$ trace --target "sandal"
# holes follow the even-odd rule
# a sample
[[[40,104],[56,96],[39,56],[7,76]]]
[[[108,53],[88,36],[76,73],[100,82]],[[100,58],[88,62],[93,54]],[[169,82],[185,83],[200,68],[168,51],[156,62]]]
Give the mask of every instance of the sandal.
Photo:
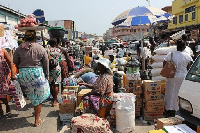
[[[6,115],[6,117],[10,117],[11,116],[11,112],[7,112]]]
[[[52,107],[58,106],[60,104],[58,103],[54,103],[53,102]]]
[[[38,122],[38,124],[34,124],[34,127],[38,127],[39,126],[43,123],[44,123],[45,120],[43,119],[39,119]]]

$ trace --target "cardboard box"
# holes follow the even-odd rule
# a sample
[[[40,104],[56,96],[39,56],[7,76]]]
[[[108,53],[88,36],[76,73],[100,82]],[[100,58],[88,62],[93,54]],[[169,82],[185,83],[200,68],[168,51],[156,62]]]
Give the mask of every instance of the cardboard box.
[[[174,117],[170,117],[168,118],[161,118],[157,119],[157,128],[160,129],[161,129],[165,126],[169,126],[173,125],[182,124],[182,120],[178,118]]]
[[[164,117],[163,116],[163,112],[147,112],[144,108],[143,111],[143,116],[144,120],[149,121],[153,121],[155,119]]]
[[[161,100],[147,101],[145,103],[145,109],[149,112],[164,112],[164,100],[160,99]]]
[[[82,89],[78,94],[77,105],[78,107],[80,103],[82,99],[82,97],[83,95],[88,93],[92,91],[92,89]]]
[[[165,94],[165,91],[166,83],[161,83],[161,94]]]
[[[134,86],[133,91],[133,93],[142,93],[142,87],[140,86]]]
[[[136,108],[135,111],[135,116],[141,116],[141,109],[140,108]]]
[[[69,113],[74,113],[75,109],[75,102],[71,103],[67,103],[59,104],[59,107],[60,111],[58,111],[62,114]]]
[[[166,133],[196,133],[196,131],[194,131],[189,127],[185,124],[181,124],[177,125],[169,126],[164,126],[163,129]]]
[[[136,100],[142,99],[141,98],[141,93],[134,93],[132,94],[136,95]]]
[[[161,98],[161,92],[159,91],[145,91],[144,93],[144,97],[146,101],[156,100],[160,100]]]
[[[143,80],[143,85],[144,91],[161,91],[161,81],[159,80]]]
[[[143,106],[143,102],[141,98],[140,98],[136,100],[135,103],[135,107],[138,108],[142,108]]]
[[[138,86],[142,86],[142,81],[140,80],[128,80],[127,79],[126,84],[128,87]]]
[[[152,130],[147,133],[167,133],[163,130],[162,129],[158,130]]]

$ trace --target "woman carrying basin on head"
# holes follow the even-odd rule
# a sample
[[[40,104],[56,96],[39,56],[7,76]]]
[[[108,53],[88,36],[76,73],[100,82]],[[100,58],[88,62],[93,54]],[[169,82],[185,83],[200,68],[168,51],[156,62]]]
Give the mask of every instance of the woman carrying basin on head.
[[[35,113],[35,122],[34,126],[39,126],[45,120],[40,119],[41,107],[42,102],[48,98],[50,94],[50,89],[49,84],[47,79],[49,78],[49,63],[48,56],[45,49],[40,44],[36,43],[36,32],[31,30],[32,31],[26,31],[25,33],[24,40],[25,42],[20,45],[16,50],[13,57],[13,61],[16,65],[19,70],[19,81],[27,96],[29,100],[30,100],[34,107]]]

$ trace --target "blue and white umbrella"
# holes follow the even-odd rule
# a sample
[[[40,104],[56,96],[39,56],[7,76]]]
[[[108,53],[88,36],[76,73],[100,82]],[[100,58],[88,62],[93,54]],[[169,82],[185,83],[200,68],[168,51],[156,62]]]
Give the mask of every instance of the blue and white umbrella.
[[[137,16],[129,16],[125,21],[118,25],[116,26],[119,27],[126,27],[139,25],[143,25],[154,24],[156,22],[164,21],[169,20],[164,16],[157,16],[149,14],[145,14],[147,15]]]
[[[112,23],[115,26],[121,24],[127,20],[128,18],[130,21],[130,17],[141,16],[147,16],[145,15],[149,16],[152,15],[157,17],[158,18],[163,16],[167,18],[170,16],[171,16],[171,15],[162,10],[158,8],[151,7],[147,7],[141,6],[143,7],[136,7],[126,11],[122,13],[115,18]]]

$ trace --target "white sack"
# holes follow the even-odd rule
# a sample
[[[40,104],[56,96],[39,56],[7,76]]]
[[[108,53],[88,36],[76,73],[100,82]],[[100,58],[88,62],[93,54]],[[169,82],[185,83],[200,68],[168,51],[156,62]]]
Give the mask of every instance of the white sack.
[[[151,74],[152,72],[152,76],[160,76],[160,71],[161,73],[162,68],[154,68],[153,70],[152,68]]]
[[[167,56],[165,55],[156,55],[152,56],[152,59],[156,62],[163,62],[165,57]]]
[[[119,93],[114,95],[117,96],[116,109],[116,130],[120,133],[128,133],[132,131],[134,131],[135,127],[135,95],[132,93]]]
[[[178,50],[177,49],[177,47],[175,46],[171,46],[169,47],[165,47],[159,48],[153,51],[157,54],[162,55],[166,55],[170,52]]]
[[[165,80],[166,82],[166,78],[161,76],[155,76],[151,78],[153,79],[151,80]]]
[[[153,67],[151,68],[163,68],[163,62],[161,61],[159,62],[155,62],[149,66]]]

